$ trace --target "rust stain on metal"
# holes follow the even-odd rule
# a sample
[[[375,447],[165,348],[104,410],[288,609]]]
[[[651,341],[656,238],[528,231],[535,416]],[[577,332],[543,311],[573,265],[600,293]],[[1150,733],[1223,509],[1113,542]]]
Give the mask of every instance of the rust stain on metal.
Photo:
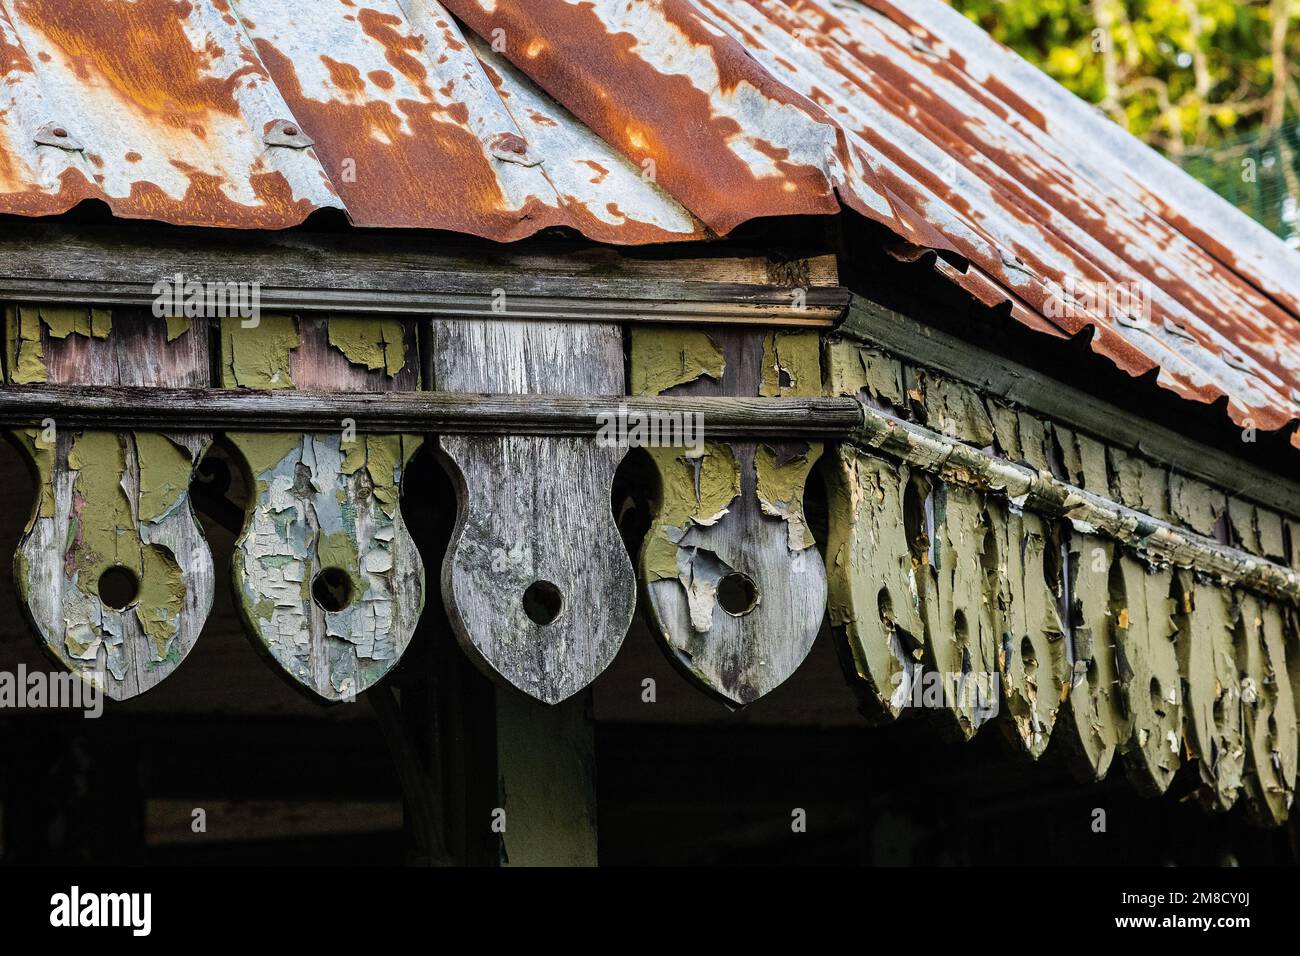
[[[359,226],[442,229],[509,241],[558,225],[604,243],[640,243],[710,238],[757,217],[854,211],[895,231],[903,259],[945,249],[934,269],[988,306],[1010,305],[1010,317],[1046,335],[1089,335],[1092,348],[1134,376],[1157,370],[1159,383],[1193,402],[1226,401],[1233,421],[1267,431],[1286,427],[1300,411],[1300,268],[1282,243],[1059,87],[938,0],[662,0],[632,4],[610,0],[362,0],[297,7],[272,0],[90,0],[73,8],[53,0],[0,0],[0,213],[49,216],[96,197],[120,216],[235,228],[287,228],[321,207],[339,207]],[[1138,312],[1079,294],[1079,289],[1129,289],[1142,297]]]

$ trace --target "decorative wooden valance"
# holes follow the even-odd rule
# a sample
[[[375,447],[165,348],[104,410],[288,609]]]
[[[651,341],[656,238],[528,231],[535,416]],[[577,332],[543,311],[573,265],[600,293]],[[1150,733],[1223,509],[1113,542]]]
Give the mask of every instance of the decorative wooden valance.
[[[242,457],[252,483],[232,570],[248,632],[288,676],[329,702],[363,693],[395,665],[413,633],[427,587],[439,587],[459,640],[481,667],[541,701],[559,702],[589,685],[618,652],[640,590],[666,652],[699,687],[735,708],[759,699],[797,669],[826,620],[849,656],[865,713],[889,721],[914,705],[918,680],[991,676],[992,686],[930,703],[963,738],[993,719],[1031,759],[1057,745],[1093,780],[1119,762],[1141,788],[1161,793],[1184,762],[1196,758],[1207,803],[1224,809],[1242,798],[1260,820],[1285,820],[1294,794],[1297,743],[1294,687],[1300,678],[1300,520],[1285,482],[1229,492],[1215,478],[1222,454],[1173,463],[1118,444],[1105,428],[1012,401],[963,375],[934,340],[935,361],[870,336],[898,317],[868,323],[857,304],[839,331],[481,318],[266,313],[258,321],[155,318],[136,309],[18,303],[6,309],[6,384],[0,391],[0,420],[34,464],[39,493],[15,563],[21,596],[51,655],[120,700],[163,681],[198,638],[212,601],[212,559],[188,501],[189,478],[216,434]],[[648,448],[654,513],[636,556],[624,549],[609,508],[614,472],[629,446],[600,439],[601,421],[635,415],[701,416],[700,440]],[[438,581],[429,580],[398,507],[408,458],[430,436],[459,493],[457,523]],[[139,596],[117,608],[100,593],[106,573],[133,576]],[[825,521],[803,510],[811,482],[825,484]],[[1151,447],[1181,447],[1151,425]]]

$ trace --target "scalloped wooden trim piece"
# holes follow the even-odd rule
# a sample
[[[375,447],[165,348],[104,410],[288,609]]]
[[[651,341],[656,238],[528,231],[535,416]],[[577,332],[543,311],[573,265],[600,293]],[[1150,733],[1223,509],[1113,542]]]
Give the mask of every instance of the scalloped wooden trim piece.
[[[613,659],[632,621],[636,597],[634,573],[611,510],[613,475],[627,449],[592,436],[441,436],[439,440],[443,463],[458,489],[458,517],[442,568],[443,593],[455,634],[469,655],[487,673],[550,705],[561,702],[589,685]],[[431,330],[433,385],[441,392],[471,392],[614,395],[623,393],[622,333],[617,325],[493,320],[433,320]],[[556,617],[529,612],[525,596],[533,586],[552,588],[559,601]]]
[[[258,644],[291,679],[327,702],[351,700],[383,678],[396,665],[414,632],[424,599],[424,565],[401,515],[400,498],[407,462],[423,440],[416,434],[364,434],[342,419],[333,432],[231,432],[227,437],[242,457],[251,478],[249,507],[244,528],[235,544],[232,574],[242,617]],[[293,388],[374,392],[418,388],[419,378],[414,320],[361,323],[356,320],[262,316],[257,327],[244,327],[238,318],[223,320],[222,373],[225,387]],[[330,609],[313,595],[318,576],[331,571],[341,575],[325,585],[340,607]]]
[[[828,576],[802,510],[807,477],[824,450],[821,443],[780,440],[757,442],[686,442],[684,433],[679,447],[649,448],[661,485],[640,557],[640,574],[658,635],[667,652],[689,678],[730,707],[742,707],[765,695],[792,675],[808,654],[825,618]],[[817,333],[720,329],[686,331],[643,327],[632,329],[632,389],[638,395],[816,396],[822,393],[819,343]],[[721,598],[728,583],[741,589],[735,601]]]
[[[1129,738],[1120,745],[1126,774],[1140,791],[1153,794],[1163,793],[1169,786],[1181,762],[1184,705],[1175,638],[1173,571],[1146,567],[1138,559],[1124,553],[1112,568],[1112,611],[1116,616],[1116,648],[1121,695],[1131,722]]]
[[[1131,723],[1124,710],[1119,691],[1117,642],[1119,614],[1112,613],[1111,568],[1117,559],[1115,543],[1093,535],[1073,533],[1069,545],[1069,563],[1072,667],[1071,686],[1059,717],[1055,738],[1061,741],[1074,773],[1088,783],[1102,780],[1112,766],[1119,745],[1131,735]]]
[[[1294,801],[1297,773],[1298,728],[1293,676],[1288,675],[1288,647],[1293,660],[1300,656],[1293,616],[1275,603],[1262,601],[1248,595],[1243,597],[1244,647],[1242,657],[1244,738],[1248,758],[1242,785],[1247,809],[1254,820],[1264,825],[1280,825],[1287,820]],[[1292,675],[1300,674],[1300,669],[1292,666]]]
[[[213,565],[210,550],[191,507],[188,490],[193,471],[212,441],[207,433],[114,432],[60,428],[56,405],[43,426],[12,433],[31,465],[37,484],[37,500],[16,554],[14,569],[18,592],[48,654],[114,699],[131,698],[157,685],[177,668],[197,640],[213,599]],[[10,381],[68,384],[195,387],[209,385],[206,328],[203,320],[170,324],[140,313],[61,306],[48,308],[23,306],[5,312]],[[100,576],[111,567],[135,580],[136,595],[124,608],[113,608],[99,597]]]
[[[869,720],[894,720],[908,702],[908,694],[899,690],[920,661],[918,651],[925,638],[925,622],[913,596],[919,592],[917,541],[909,539],[904,511],[911,473],[906,465],[895,465],[842,444],[837,449],[836,459],[826,470],[829,526],[827,543],[828,611],[833,633],[845,644],[856,671],[854,685]]]
[[[1010,719],[1015,739],[1027,755],[1036,759],[1047,749],[1062,702],[1069,690],[1071,675],[1065,628],[1058,609],[1061,582],[1059,563],[1048,561],[1052,551],[1060,547],[1050,520],[1029,512],[1018,513],[1002,502],[989,502],[989,511],[997,547],[998,587],[995,600],[1001,640],[998,657],[1002,677],[1003,711]]]

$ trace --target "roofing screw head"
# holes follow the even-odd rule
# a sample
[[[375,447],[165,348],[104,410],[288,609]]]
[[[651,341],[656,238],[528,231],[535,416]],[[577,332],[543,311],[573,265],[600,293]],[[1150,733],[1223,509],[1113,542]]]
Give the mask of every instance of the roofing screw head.
[[[1244,354],[1225,349],[1221,353],[1226,364],[1240,371],[1247,372],[1253,371],[1248,360]]]
[[[289,121],[282,119],[278,119],[269,124],[265,129],[263,140],[266,145],[296,149],[304,149],[314,145],[313,140],[304,134],[299,126]]]
[[[83,150],[84,146],[74,137],[70,134],[67,127],[51,122],[43,125],[36,130],[33,139],[39,145],[47,145],[74,152]]]
[[[521,136],[509,130],[497,133],[490,137],[487,143],[492,156],[499,160],[526,166],[534,166],[539,164],[540,160],[530,158],[528,154],[528,142]]]

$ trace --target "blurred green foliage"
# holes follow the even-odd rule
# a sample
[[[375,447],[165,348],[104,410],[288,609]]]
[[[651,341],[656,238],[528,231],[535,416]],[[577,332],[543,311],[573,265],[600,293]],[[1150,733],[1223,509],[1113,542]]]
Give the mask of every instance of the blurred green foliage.
[[[1300,0],[971,0],[950,0],[953,6],[1077,94],[1094,103],[1140,138],[1172,155],[1209,149],[1252,131],[1266,136],[1300,111]]]

